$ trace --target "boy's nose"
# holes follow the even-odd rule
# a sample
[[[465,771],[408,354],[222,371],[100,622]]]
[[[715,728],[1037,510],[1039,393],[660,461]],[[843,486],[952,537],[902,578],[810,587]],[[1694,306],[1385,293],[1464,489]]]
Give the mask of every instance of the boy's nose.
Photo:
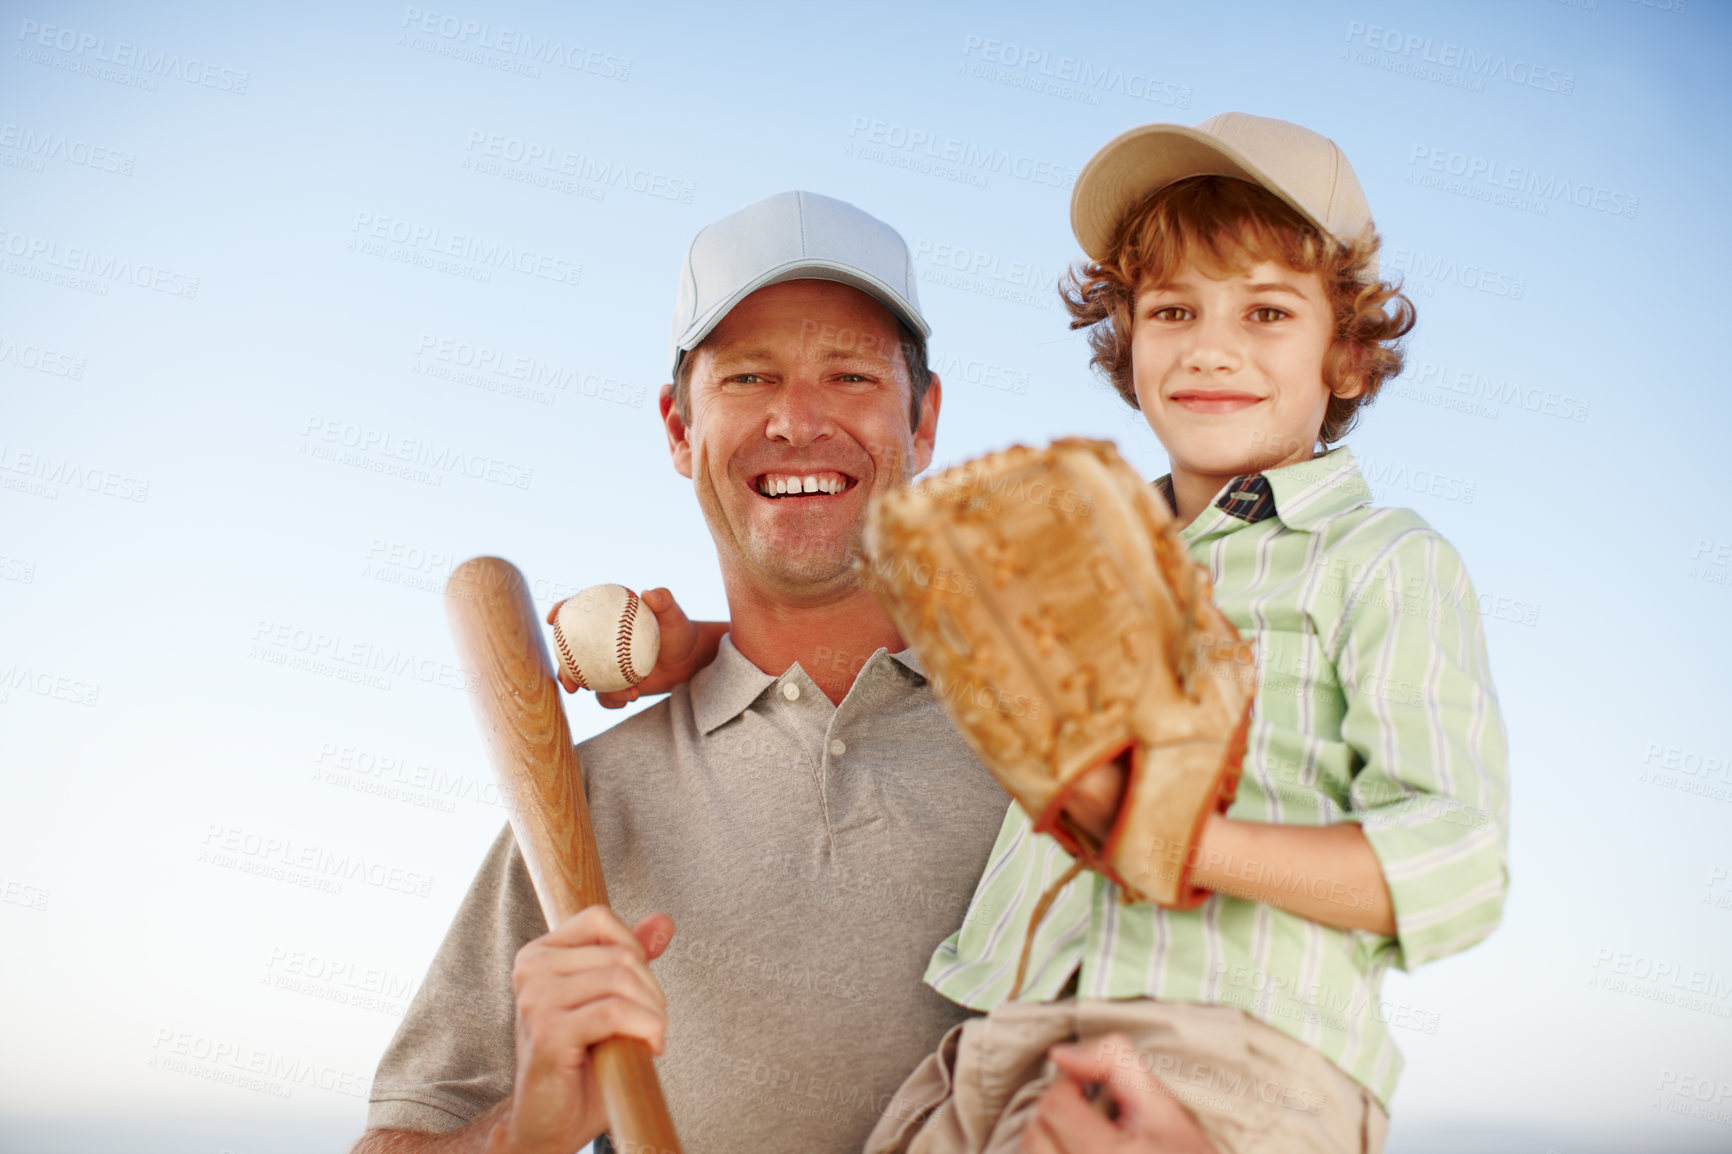
[[[1230,320],[1223,318],[1206,318],[1193,328],[1192,341],[1181,361],[1182,367],[1190,372],[1206,373],[1235,371],[1242,364],[1242,357],[1236,333]]]

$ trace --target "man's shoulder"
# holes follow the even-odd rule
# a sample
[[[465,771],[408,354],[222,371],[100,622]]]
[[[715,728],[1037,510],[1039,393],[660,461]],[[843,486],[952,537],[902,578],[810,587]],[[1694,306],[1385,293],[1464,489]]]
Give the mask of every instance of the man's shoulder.
[[[586,766],[589,758],[610,758],[629,750],[642,754],[648,747],[671,748],[675,745],[681,728],[691,726],[691,706],[688,687],[680,685],[660,700],[622,719],[611,726],[576,743],[577,753]]]

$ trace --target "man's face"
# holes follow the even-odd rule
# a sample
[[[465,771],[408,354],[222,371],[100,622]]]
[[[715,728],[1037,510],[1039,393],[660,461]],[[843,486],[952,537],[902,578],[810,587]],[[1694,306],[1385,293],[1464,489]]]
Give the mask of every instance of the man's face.
[[[931,463],[940,396],[937,379],[924,397],[918,427],[910,429],[911,384],[898,341],[898,324],[884,306],[858,290],[830,281],[796,280],[751,293],[690,355],[690,424],[681,419],[665,389],[662,406],[675,468],[692,480],[725,568],[777,599],[797,604],[822,603],[859,585],[850,565],[871,495],[904,483]]]
[[[1132,377],[1137,398],[1147,421],[1169,453],[1174,473],[1225,480],[1310,458],[1332,393],[1324,382],[1324,363],[1332,342],[1333,318],[1320,276],[1266,260],[1240,273],[1204,270],[1191,263],[1167,283],[1144,285],[1137,295],[1132,338]]]

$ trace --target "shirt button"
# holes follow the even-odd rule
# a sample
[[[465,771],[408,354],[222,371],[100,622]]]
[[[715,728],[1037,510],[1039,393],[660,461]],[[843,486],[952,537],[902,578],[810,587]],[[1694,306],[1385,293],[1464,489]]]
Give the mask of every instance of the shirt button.
[[[845,742],[840,739],[833,739],[829,746],[829,752],[834,757],[842,757],[846,752],[847,747]]]
[[[798,700],[800,693],[800,687],[796,684],[791,682],[783,684],[782,691],[784,698],[790,702]]]

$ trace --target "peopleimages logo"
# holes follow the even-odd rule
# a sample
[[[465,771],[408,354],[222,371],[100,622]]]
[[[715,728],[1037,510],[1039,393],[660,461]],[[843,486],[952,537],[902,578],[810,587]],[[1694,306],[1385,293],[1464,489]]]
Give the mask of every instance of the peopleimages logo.
[[[426,43],[411,43],[406,46],[424,49],[434,47],[433,36],[445,42],[447,47],[468,50],[486,50],[531,66],[545,64],[621,82],[629,80],[633,63],[631,59],[546,36],[441,12],[406,5],[400,24],[407,34],[418,34],[427,39]],[[540,76],[536,68],[529,75]]]
[[[424,474],[407,479],[428,479],[437,486],[445,475],[455,474],[521,489],[529,488],[533,475],[533,467],[465,451],[452,445],[365,426],[337,418],[310,415],[304,429],[300,454],[347,464],[355,463],[354,458],[373,458],[382,463],[418,467],[409,471]],[[390,471],[374,467],[375,472]]]
[[[36,279],[49,279],[49,269],[58,269],[84,284],[100,290],[99,295],[106,295],[106,283],[123,283],[177,297],[197,299],[201,279],[189,274],[154,264],[134,261],[118,254],[82,246],[63,246],[57,239],[14,232],[0,227],[0,253],[29,262],[15,270],[25,273],[33,265],[41,275]]]
[[[695,183],[628,163],[573,151],[562,147],[477,129],[469,132],[465,149],[472,156],[465,164],[488,175],[505,175],[509,170],[492,171],[483,158],[506,163],[549,178],[568,178],[581,184],[624,189],[651,198],[691,204],[695,196]]]
[[[1410,33],[1357,21],[1349,21],[1345,39],[1350,44],[1357,44],[1418,68],[1427,65],[1478,80],[1498,80],[1564,96],[1573,95],[1575,73],[1495,51],[1482,51],[1448,41],[1439,42],[1430,36]]]
[[[971,34],[965,37],[963,74],[1086,104],[1099,105],[1104,91],[1135,99],[1180,108],[1189,108],[1193,90],[1188,86],[1146,71],[1109,66],[1008,41]]]
[[[575,287],[581,281],[583,264],[533,250],[484,239],[474,234],[448,232],[443,228],[376,213],[357,211],[348,248],[442,271],[460,270],[471,279],[491,281],[491,270],[499,269]]]
[[[56,351],[37,344],[20,342],[0,334],[0,364],[7,364],[45,374],[75,380],[83,379],[86,366],[85,358],[68,353]]]
[[[0,125],[0,148],[17,151],[36,164],[35,171],[42,171],[39,161],[57,160],[71,165],[131,177],[137,158],[132,154],[49,130],[40,130],[7,122]]]
[[[1416,144],[1410,153],[1408,182],[1412,184],[1417,173],[1421,184],[1547,216],[1550,204],[1559,202],[1633,220],[1637,216],[1640,198],[1595,184],[1444,147]],[[1455,181],[1429,179],[1429,173]]]
[[[920,238],[915,241],[913,255],[921,282],[949,287],[1037,309],[1051,310],[1057,298],[1057,272],[1026,261],[1008,260],[998,255],[962,246]]]
[[[31,450],[19,451],[15,445],[0,443],[0,480],[26,479],[42,492],[36,493],[51,499],[58,499],[59,488],[63,486],[142,504],[148,500],[150,482],[46,452]]]
[[[595,372],[479,343],[424,334],[417,349],[418,359],[411,371],[419,374],[551,405],[557,392],[637,408],[643,407],[648,387],[627,383]]]
[[[1586,421],[1590,407],[1590,401],[1465,367],[1456,367],[1428,360],[1410,361],[1411,369],[1396,383],[1436,394],[1454,394],[1463,407],[1479,401],[1578,423]],[[1473,414],[1496,419],[1499,410],[1478,405]]]
[[[24,19],[16,38],[32,51],[30,60],[107,79],[122,80],[130,86],[156,91],[156,78],[169,78],[238,95],[246,94],[250,73],[165,51],[157,51],[122,40],[110,42],[108,38]],[[99,65],[109,65],[143,75],[124,76]],[[59,61],[36,50],[53,50],[62,54]]]
[[[1387,265],[1390,270],[1421,278],[1423,288],[1425,281],[1449,284],[1466,289],[1515,300],[1524,299],[1527,283],[1526,278],[1483,266],[1403,248],[1391,250]]]
[[[853,116],[849,127],[849,154],[906,168],[912,165],[891,161],[894,156],[930,165],[951,166],[971,183],[984,188],[984,178],[995,175],[1025,180],[1035,184],[1067,189],[1075,185],[1076,171],[1066,166],[1002,148],[992,147],[918,127],[861,116]]]

